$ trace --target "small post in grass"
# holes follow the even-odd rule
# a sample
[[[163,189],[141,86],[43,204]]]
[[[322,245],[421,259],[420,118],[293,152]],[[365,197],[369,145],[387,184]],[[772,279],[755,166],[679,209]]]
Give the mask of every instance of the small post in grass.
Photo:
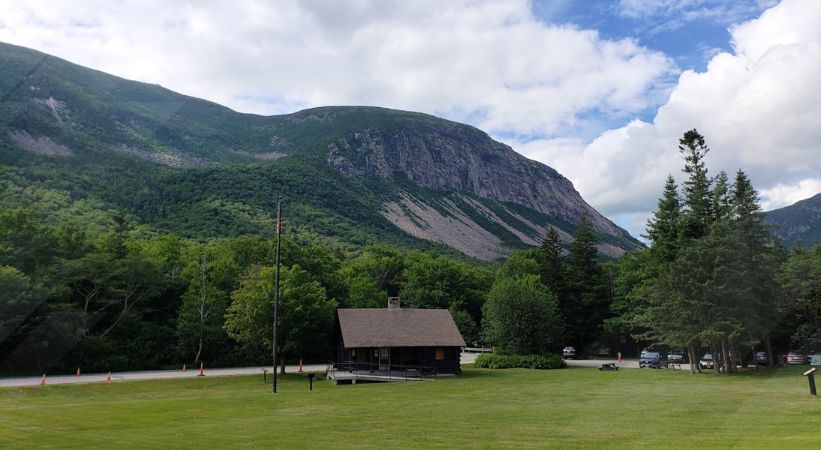
[[[310,373],[308,374],[309,384],[309,390],[312,391],[312,387],[314,378],[314,373]]]
[[[814,373],[817,369],[813,368],[809,370],[802,374],[808,378],[808,381],[811,395],[817,395],[816,391],[816,387],[814,379]]]
[[[262,369],[263,373],[263,380],[266,385],[267,383],[267,369],[264,368]]]

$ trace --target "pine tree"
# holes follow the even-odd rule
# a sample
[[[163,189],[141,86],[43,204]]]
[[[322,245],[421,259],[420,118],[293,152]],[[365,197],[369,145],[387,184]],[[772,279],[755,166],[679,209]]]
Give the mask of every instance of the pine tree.
[[[694,129],[686,132],[679,142],[679,151],[684,155],[685,161],[684,172],[688,175],[688,179],[684,182],[684,205],[686,209],[683,215],[683,226],[682,230],[684,239],[696,239],[706,236],[709,231],[709,226],[713,218],[711,185],[704,159],[709,150],[703,137]]]
[[[746,275],[745,283],[749,288],[749,295],[745,301],[744,318],[748,339],[752,342],[763,340],[768,350],[768,357],[772,366],[773,360],[769,342],[775,308],[773,300],[779,296],[776,274],[778,258],[772,245],[772,239],[758,203],[758,195],[751,182],[744,172],[739,170],[736,175],[731,197],[732,216],[735,233],[740,244],[740,262]]]
[[[713,216],[712,221],[717,222],[728,221],[732,216],[733,212],[733,208],[731,204],[731,190],[729,184],[729,180],[726,172],[722,171],[715,177],[712,195],[712,208]]]
[[[566,283],[567,288],[565,297],[560,299],[560,309],[565,318],[568,332],[581,349],[600,333],[602,324],[609,314],[610,299],[608,286],[602,269],[597,260],[598,251],[596,247],[597,241],[589,222],[584,217],[578,224],[570,250],[566,268]]]
[[[549,227],[538,251],[538,257],[540,276],[541,282],[546,286],[559,298],[563,297],[564,291],[564,269],[563,250],[558,232],[554,227]]]
[[[665,264],[674,261],[680,246],[680,232],[681,206],[676,183],[672,175],[668,175],[662,196],[658,202],[658,206],[653,218],[648,220],[646,238],[650,239],[652,243],[651,253],[657,263]]]

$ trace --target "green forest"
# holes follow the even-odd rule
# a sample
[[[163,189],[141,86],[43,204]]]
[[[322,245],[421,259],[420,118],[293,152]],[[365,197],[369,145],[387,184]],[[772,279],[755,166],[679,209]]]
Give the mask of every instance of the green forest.
[[[684,180],[680,188],[670,175],[646,232],[650,246],[630,252],[618,261],[605,261],[596,253],[597,236],[583,219],[575,228],[574,242],[566,249],[553,228],[543,237],[541,247],[519,249],[503,262],[483,263],[430,248],[412,249],[410,243],[355,246],[311,231],[299,221],[312,220],[305,211],[290,211],[285,201],[282,240],[280,351],[286,361],[324,362],[330,357],[336,308],[385,307],[387,296],[399,296],[407,308],[449,308],[467,343],[496,346],[501,353],[528,355],[555,354],[566,345],[574,345],[584,354],[595,354],[603,348],[628,353],[653,345],[684,349],[693,361],[705,350],[724,357],[715,371],[733,372],[735,359],[746,359],[753,350],[769,351],[771,364],[787,349],[814,346],[821,330],[821,246],[784,248],[763,221],[756,190],[744,172],[710,174],[705,161],[710,148],[694,129],[683,135],[679,148],[684,160]],[[261,223],[254,233],[198,237],[172,231],[157,232],[134,215],[125,215],[89,200],[76,201],[54,189],[17,185],[12,176],[5,178],[4,194],[29,199],[15,203],[6,197],[0,210],[0,373],[5,375],[129,370],[171,368],[203,363],[209,367],[270,364],[275,240],[273,223]],[[213,219],[192,214],[191,221]],[[177,225],[196,229],[196,222]]]

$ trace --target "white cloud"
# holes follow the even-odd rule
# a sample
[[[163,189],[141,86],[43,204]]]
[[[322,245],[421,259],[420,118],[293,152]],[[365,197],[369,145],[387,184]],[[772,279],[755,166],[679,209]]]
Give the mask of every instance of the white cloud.
[[[791,205],[799,201],[813,196],[821,192],[821,178],[815,178],[802,180],[795,184],[778,184],[771,188],[761,191],[762,206],[763,210],[768,211]]]
[[[622,16],[630,18],[650,21],[655,23],[655,27],[661,29],[672,29],[681,27],[684,23],[699,20],[709,20],[725,24],[737,23],[743,17],[748,17],[750,13],[755,13],[777,4],[777,0],[760,0],[756,1],[746,0],[619,0],[619,12]]]
[[[687,71],[682,73],[666,104],[662,105],[651,123],[635,121],[621,128],[604,132],[580,152],[568,150],[548,141],[528,143],[525,153],[552,166],[570,178],[587,201],[605,214],[614,217],[645,213],[653,210],[668,172],[681,180],[682,163],[676,143],[685,131],[696,128],[704,135],[712,150],[707,157],[707,165],[713,173],[723,169],[731,175],[740,168],[748,174],[756,187],[764,193],[765,207],[773,207],[820,192],[817,180],[821,179],[821,85],[817,82],[821,69],[821,2],[813,0],[788,0],[762,14],[760,18],[740,25],[731,29],[735,52],[715,54],[704,72]],[[636,236],[644,230],[627,222],[619,221]]]
[[[276,2],[252,1],[170,2],[155,0],[124,2],[57,2],[41,0],[3,3],[0,12],[5,27],[0,28],[0,40],[32,47],[117,75],[157,83],[186,94],[209,99],[245,112],[284,113],[307,107],[344,104],[366,104],[421,111],[470,122],[486,130],[511,135],[557,135],[581,126],[579,116],[589,113],[624,117],[656,106],[677,70],[669,58],[629,40],[604,40],[594,31],[547,24],[535,19],[528,1],[405,1],[359,0],[350,2],[281,0]]]

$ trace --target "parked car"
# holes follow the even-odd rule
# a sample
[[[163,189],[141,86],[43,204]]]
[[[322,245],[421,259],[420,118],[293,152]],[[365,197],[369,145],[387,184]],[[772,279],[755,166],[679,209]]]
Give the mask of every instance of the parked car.
[[[806,364],[806,358],[802,351],[798,350],[792,350],[787,353],[786,359],[786,364],[791,365],[799,365]]]
[[[712,354],[708,352],[703,355],[699,362],[699,366],[704,369],[713,369],[714,367],[714,363],[713,359]]]
[[[810,355],[810,364],[814,366],[821,366],[821,353],[815,353],[817,354]]]
[[[669,362],[677,364],[683,364],[687,362],[687,358],[684,352],[680,350],[670,350],[668,353],[667,358]]]
[[[574,347],[570,346],[566,346],[563,350],[563,358],[566,359],[575,359],[577,355],[576,350]]]
[[[761,366],[765,366],[769,364],[769,360],[766,352],[762,351],[760,351],[755,353],[754,360],[755,358],[755,364]]]
[[[659,368],[663,357],[661,353],[656,351],[646,351],[644,355],[640,357],[639,362],[640,369],[645,367],[654,368]]]

